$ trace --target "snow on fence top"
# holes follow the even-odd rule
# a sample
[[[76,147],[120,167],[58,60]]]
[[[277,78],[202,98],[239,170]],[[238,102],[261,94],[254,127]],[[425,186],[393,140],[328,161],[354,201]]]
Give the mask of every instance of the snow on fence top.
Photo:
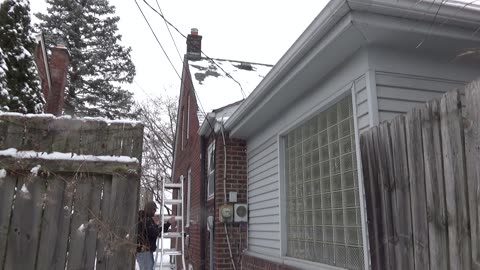
[[[136,121],[110,120],[99,118],[84,118],[72,119],[68,117],[57,117],[47,114],[40,115],[9,113],[0,113],[0,150],[15,149],[19,151],[26,151],[42,153],[36,157],[46,156],[51,157],[53,152],[57,156],[63,153],[62,158],[68,153],[71,157],[93,157],[89,160],[95,161],[126,162],[134,159],[141,160],[143,136],[143,125]],[[94,156],[103,158],[99,159],[93,158]]]

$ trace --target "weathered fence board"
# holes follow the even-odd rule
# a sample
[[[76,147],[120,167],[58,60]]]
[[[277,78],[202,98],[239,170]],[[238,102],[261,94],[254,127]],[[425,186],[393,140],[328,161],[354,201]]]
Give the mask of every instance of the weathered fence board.
[[[134,237],[136,230],[136,212],[138,208],[138,199],[128,195],[133,192],[137,194],[139,187],[139,183],[134,177],[126,175],[113,175],[112,184],[112,189],[111,202],[109,211],[111,215],[110,223],[112,231],[115,235],[115,239],[110,239],[114,244],[116,246],[109,245],[115,249],[115,254],[107,259],[107,269],[118,269],[127,266],[127,268],[133,268],[135,260],[136,245],[132,245],[131,238]]]
[[[382,246],[379,238],[381,233],[379,232],[380,216],[380,209],[379,196],[377,179],[378,179],[376,167],[377,167],[374,150],[373,149],[373,132],[361,137],[362,145],[361,154],[371,163],[363,165],[363,171],[365,182],[364,181],[366,193],[370,196],[367,202],[367,206],[369,210],[368,220],[367,221],[369,233],[369,241],[372,247],[370,251],[371,253],[371,258],[372,268],[381,269],[384,265],[382,258],[381,250]]]
[[[73,199],[76,186],[75,182],[76,176],[74,175],[58,175],[57,173],[56,177],[65,182],[65,188],[64,190],[62,204],[61,204],[63,211],[60,212],[58,223],[59,226],[58,235],[55,242],[55,247],[54,251],[52,268],[50,269],[57,270],[65,270],[68,243],[70,232],[70,224],[71,220]]]
[[[98,179],[94,175],[84,174],[79,174],[77,186],[73,204],[74,211],[72,217],[72,221],[70,231],[72,232],[70,241],[69,250],[68,269],[78,269],[83,267],[89,269],[93,269],[95,262],[96,238],[96,226],[97,220],[100,216],[100,211],[101,187],[103,180],[100,176]]]
[[[107,229],[108,223],[111,219],[111,213],[110,208],[111,210],[110,202],[111,204],[112,186],[112,180],[113,179],[109,178],[104,179],[102,202],[101,203],[101,214],[99,236],[97,239],[97,255],[96,270],[103,270],[107,269],[106,260],[106,254],[109,247],[108,243],[109,235]]]
[[[27,176],[25,177],[19,177],[16,188],[15,209],[13,213],[8,237],[6,258],[5,265],[5,269],[19,269],[26,270],[35,269],[37,249],[40,233],[42,218],[42,208],[45,189],[45,179],[40,177]]]
[[[414,262],[411,217],[410,190],[408,164],[406,148],[405,120],[404,116],[399,116],[394,119],[390,126],[390,132],[392,144],[392,155],[394,168],[395,182],[395,198],[396,200],[393,207],[394,215],[394,231],[396,236],[395,257],[402,259],[396,260],[396,269],[414,269]]]
[[[447,225],[445,203],[445,194],[443,174],[442,151],[440,133],[440,120],[439,103],[435,100],[427,104],[421,111],[422,125],[422,137],[424,158],[425,170],[425,184],[427,203],[428,231],[429,241],[430,269],[448,269],[448,258]]]
[[[57,241],[56,240],[61,234],[62,229],[61,226],[62,217],[64,209],[63,206],[65,184],[64,180],[52,175],[47,180],[47,189],[43,219],[38,254],[37,269],[49,269],[53,262]]]
[[[16,117],[8,115],[3,117],[2,118],[1,116],[0,121],[7,123],[7,129],[4,144],[5,148],[2,149],[13,148],[20,148],[23,144],[24,130],[24,126],[26,121],[27,120],[23,118],[21,119],[17,119],[17,117]]]
[[[421,128],[421,121],[420,110],[415,108],[406,115],[407,152],[409,173],[410,195],[411,203],[414,207],[411,208],[412,212],[412,221],[414,252],[414,257],[415,269],[429,269],[429,256],[427,214],[423,158],[423,152]]]
[[[118,269],[134,269],[137,210],[143,126],[138,123],[114,121],[110,122],[100,119],[75,119],[57,118],[46,115],[39,116],[12,114],[0,114],[0,204],[0,269],[44,270],[87,269],[111,270]],[[3,175],[3,169],[7,170],[7,176]],[[31,175],[37,171],[39,176]],[[37,169],[31,173],[32,167]]]
[[[470,237],[469,230],[467,197],[463,138],[463,121],[461,114],[458,91],[452,91],[447,93],[440,103],[442,140],[444,170],[446,198],[446,205],[448,220],[449,254],[450,269],[471,269]]]
[[[449,91],[439,100],[434,100],[406,114],[397,117],[389,123],[384,123],[361,134],[360,147],[363,167],[372,269],[402,269],[425,270],[449,269],[456,270],[480,270],[480,80],[467,86],[464,99],[460,90]],[[396,239],[393,243],[395,253],[390,252],[388,239],[392,236]],[[393,226],[393,233],[389,232]]]
[[[480,82],[476,81],[467,86],[465,93],[466,97],[465,101],[466,105],[465,138],[466,162],[468,192],[469,216],[471,234],[472,262],[472,269],[476,270],[480,270],[480,90]]]
[[[385,269],[395,269],[395,237],[393,225],[393,203],[395,198],[393,186],[395,185],[393,171],[393,162],[391,158],[391,152],[392,154],[388,122],[379,126],[378,140],[379,146],[377,157],[379,165],[380,163],[380,178],[382,202],[384,206],[383,209],[383,214],[382,225],[384,228],[384,232],[383,241],[386,254],[386,264]]]
[[[6,252],[7,243],[10,219],[11,215],[11,211],[16,183],[16,178],[7,174],[4,178],[0,178],[0,266],[4,265],[4,260]]]

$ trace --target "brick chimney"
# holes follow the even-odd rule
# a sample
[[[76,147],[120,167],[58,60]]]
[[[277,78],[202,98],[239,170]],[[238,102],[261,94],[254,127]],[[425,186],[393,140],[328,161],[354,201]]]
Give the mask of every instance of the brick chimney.
[[[201,44],[202,36],[198,35],[198,29],[196,28],[192,28],[190,33],[187,37],[187,53],[186,55],[187,59],[192,60],[199,60],[201,57]]]
[[[44,112],[59,116],[62,114],[64,103],[64,91],[66,83],[66,78],[68,70],[69,60],[69,53],[65,46],[59,45],[51,49],[51,55],[49,60],[46,52],[46,48],[43,36],[42,34],[39,38],[35,51],[35,61],[41,80],[42,91],[46,102]],[[48,61],[44,60],[48,58]]]
[[[51,80],[51,89],[46,94],[44,93],[47,102],[45,108],[45,112],[53,114],[57,116],[61,115],[63,110],[64,102],[64,95],[69,62],[69,53],[66,47],[62,45],[58,45],[51,49],[51,55],[49,63]]]

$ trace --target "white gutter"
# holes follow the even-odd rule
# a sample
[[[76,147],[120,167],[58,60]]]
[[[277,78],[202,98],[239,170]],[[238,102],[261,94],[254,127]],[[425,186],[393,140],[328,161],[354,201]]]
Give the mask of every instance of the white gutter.
[[[212,128],[216,123],[216,114],[213,112],[209,113],[208,112],[201,126],[198,131],[198,134],[201,136],[207,136],[211,133],[212,129]]]

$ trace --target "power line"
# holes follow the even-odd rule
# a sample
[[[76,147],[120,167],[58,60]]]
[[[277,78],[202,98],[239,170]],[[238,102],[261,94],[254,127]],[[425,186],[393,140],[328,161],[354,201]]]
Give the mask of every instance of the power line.
[[[137,1],[138,0],[134,0],[136,4],[144,19],[148,25],[157,42],[161,48],[167,59],[170,63],[175,72],[180,79],[181,81],[181,77],[175,67],[170,58],[163,47],[154,31],[151,26],[148,20],[142,10]]]
[[[182,78],[179,74],[160,42],[152,28],[149,22],[138,3],[137,0],[134,0],[143,17],[147,23],[149,27],[157,42],[166,56],[175,72],[180,80],[181,85],[182,89],[184,85]],[[214,131],[214,129],[212,125],[208,119],[207,115],[204,110],[199,97],[196,92],[197,91],[193,91],[197,100],[199,107],[199,108],[205,119],[209,125],[212,131]],[[192,83],[192,89],[194,88]],[[173,27],[178,31],[174,26],[171,27]],[[146,1],[145,4],[146,2],[148,6],[148,4]],[[153,9],[150,5],[149,6]]]
[[[428,34],[424,37],[422,41],[417,45],[417,49],[421,47],[423,43],[427,40],[432,33],[434,25],[436,21],[438,15],[442,7],[447,0],[441,0],[441,1],[436,12],[430,25]],[[433,5],[432,3],[431,8]],[[432,1],[435,2],[435,1],[436,0]]]
[[[170,30],[170,28],[167,23],[166,21],[165,23],[166,27],[172,40],[178,54],[181,62],[183,63],[183,60],[176,43]],[[160,7],[158,0],[156,0],[157,5],[159,10],[162,15],[163,15],[163,13]]]
[[[200,49],[200,51],[207,59],[211,61],[226,74],[227,77],[231,79],[236,83],[239,85],[241,92],[244,98],[246,98],[246,95],[241,84],[235,79],[227,72],[217,63],[216,64],[215,60],[207,55]],[[186,37],[181,31],[165,18],[165,16],[159,12],[153,7],[145,0],[143,0],[144,3],[157,14],[169,25],[177,31],[180,35],[186,39],[187,39],[187,35]]]

